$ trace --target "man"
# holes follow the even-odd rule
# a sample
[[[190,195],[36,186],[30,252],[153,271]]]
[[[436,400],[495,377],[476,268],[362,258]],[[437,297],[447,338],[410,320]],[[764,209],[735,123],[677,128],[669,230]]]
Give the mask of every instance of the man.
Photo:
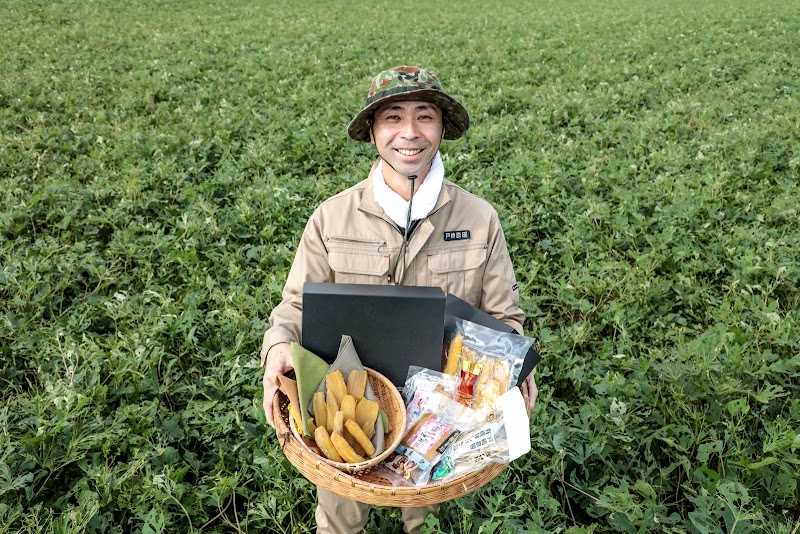
[[[469,116],[463,105],[445,93],[439,80],[428,70],[403,65],[380,73],[371,82],[366,107],[351,121],[347,132],[353,140],[375,144],[379,156],[367,179],[322,203],[308,220],[283,292],[283,300],[270,315],[271,328],[265,333],[261,355],[264,374],[264,408],[270,425],[274,425],[271,403],[277,389],[276,376],[291,370],[290,341],[300,342],[303,282],[323,282],[438,286],[507,323],[521,334],[524,314],[518,305],[517,285],[497,213],[489,203],[445,180],[439,145],[443,139],[459,139],[469,127]],[[317,532],[361,532],[368,519],[369,507],[318,488]],[[405,532],[418,532],[428,513],[437,511],[434,507],[402,508]],[[538,393],[532,373],[525,381],[531,409]]]

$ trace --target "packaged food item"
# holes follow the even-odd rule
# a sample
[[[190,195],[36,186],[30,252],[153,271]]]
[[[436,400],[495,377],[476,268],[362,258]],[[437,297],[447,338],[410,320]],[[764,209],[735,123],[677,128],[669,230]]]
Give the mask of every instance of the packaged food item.
[[[463,347],[463,336],[460,332],[456,331],[453,337],[450,341],[447,353],[447,359],[443,373],[449,375],[458,375],[459,365]]]
[[[481,371],[476,387],[477,392],[472,406],[476,409],[492,409],[495,405],[496,399],[508,390],[512,384],[509,366],[506,361],[492,358],[487,358]]]
[[[486,418],[436,392],[416,392],[420,399],[427,399],[424,410],[406,433],[401,443],[382,464],[385,469],[394,474],[390,479],[395,483],[411,485],[425,485],[429,480],[432,469],[447,449],[462,433],[470,430]]]
[[[406,408],[406,432],[413,427],[424,413],[435,413],[437,409],[440,399],[449,397],[445,397],[441,394],[432,394],[435,392],[417,391]]]
[[[508,390],[518,379],[527,351],[534,342],[533,339],[515,334],[496,331],[457,317],[448,316],[448,329],[455,332],[450,342],[445,370],[450,372],[454,368],[458,369],[458,384],[453,398],[464,405],[479,409],[492,409],[497,398]]]
[[[403,398],[407,405],[413,397],[415,392],[438,392],[450,397],[455,391],[458,379],[456,377],[419,366],[410,366],[408,374],[403,391]]]
[[[480,356],[474,351],[468,348],[463,348],[460,364],[460,376],[458,381],[454,399],[465,406],[470,406],[475,395],[475,386],[481,373],[486,357]]]
[[[403,392],[406,403],[406,431],[414,425],[422,414],[427,411],[435,414],[440,398],[451,398],[455,391],[457,383],[456,377],[418,366],[410,366],[408,375]],[[434,392],[440,395],[429,395]]]
[[[482,468],[490,462],[507,463],[514,460],[530,451],[530,422],[521,392],[514,388],[497,398],[496,407],[492,411],[477,411],[485,416],[482,423],[471,431],[465,432],[449,447],[433,470],[431,480],[435,482],[440,482]]]
[[[445,453],[432,471],[431,481],[438,482],[481,468],[491,462],[501,462],[505,463],[509,461],[509,450],[501,414],[492,411],[490,420],[469,432],[462,435]]]
[[[443,423],[431,414],[425,414],[420,420],[414,435],[409,438],[405,445],[399,445],[386,461],[387,467],[414,485],[426,485],[432,466],[437,462],[452,440],[457,438],[459,431],[453,426]]]

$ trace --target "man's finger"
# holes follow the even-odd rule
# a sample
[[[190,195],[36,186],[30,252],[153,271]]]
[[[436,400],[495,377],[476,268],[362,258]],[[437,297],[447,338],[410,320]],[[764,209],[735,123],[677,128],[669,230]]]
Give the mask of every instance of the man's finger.
[[[538,396],[538,388],[532,375],[527,379],[528,387],[529,406],[532,413],[535,406]]]
[[[274,418],[272,406],[274,396],[277,392],[277,387],[272,379],[265,374],[263,380],[264,390],[263,407],[267,421],[274,429]]]
[[[265,400],[263,403],[263,408],[265,413],[266,419],[269,425],[274,428],[274,417],[271,408]]]
[[[274,394],[268,398],[271,400],[267,400],[266,395],[264,401],[263,406],[268,424],[274,428],[275,427],[273,410],[272,407],[272,399],[274,396]]]

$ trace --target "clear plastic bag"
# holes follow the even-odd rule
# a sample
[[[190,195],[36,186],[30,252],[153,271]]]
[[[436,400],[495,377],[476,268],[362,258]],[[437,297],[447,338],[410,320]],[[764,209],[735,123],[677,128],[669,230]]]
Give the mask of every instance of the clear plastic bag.
[[[449,446],[457,440],[462,433],[470,431],[485,420],[485,414],[477,412],[458,403],[439,393],[418,391],[415,395],[424,407],[414,423],[407,431],[401,443],[381,465],[381,473],[396,485],[426,485],[430,479],[431,472]]]
[[[432,471],[431,476],[431,482],[441,482],[481,468],[492,462],[507,463],[510,458],[505,426],[502,417],[502,413],[498,410],[489,414],[484,423],[472,430],[463,434],[448,448]]]
[[[426,368],[417,366],[410,366],[407,378],[404,386],[403,393],[404,400],[408,406],[416,391],[431,392],[435,391],[448,396],[452,395],[455,391],[458,381],[456,377]]]
[[[450,395],[445,396],[441,394],[432,395],[432,391],[416,391],[408,404],[406,408],[406,432],[413,427],[424,413],[436,413],[440,399],[447,398],[448,400]]]
[[[533,339],[513,333],[500,332],[453,316],[447,316],[446,331],[450,332],[450,339],[445,366],[445,374],[456,374],[459,381],[453,398],[464,405],[479,409],[493,409],[495,400],[517,382],[528,350],[534,343]]]
[[[406,431],[413,426],[425,410],[435,414],[440,398],[451,397],[455,391],[457,381],[456,377],[418,366],[410,366],[407,379],[404,387],[403,394],[406,405],[407,416],[406,421]],[[429,394],[435,392],[441,394],[433,396]]]

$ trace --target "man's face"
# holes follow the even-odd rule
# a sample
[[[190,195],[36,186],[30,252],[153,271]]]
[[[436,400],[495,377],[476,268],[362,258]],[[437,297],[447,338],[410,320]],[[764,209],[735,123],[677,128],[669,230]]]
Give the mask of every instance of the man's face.
[[[434,104],[416,101],[401,101],[391,103],[378,109],[374,115],[372,130],[372,141],[384,161],[389,163],[392,169],[400,176],[406,177],[413,175],[424,176],[427,172],[430,163],[438,150],[443,134],[442,111]],[[388,178],[386,168],[383,175]]]

